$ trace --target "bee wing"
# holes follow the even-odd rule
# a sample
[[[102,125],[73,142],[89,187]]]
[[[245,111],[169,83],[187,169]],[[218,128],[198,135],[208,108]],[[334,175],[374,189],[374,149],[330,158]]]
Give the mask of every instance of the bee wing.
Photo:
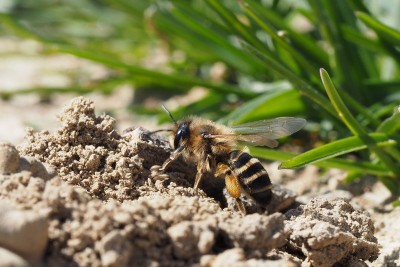
[[[272,139],[268,136],[263,135],[259,134],[224,134],[212,135],[210,134],[205,136],[206,138],[224,140],[233,140],[245,143],[246,144],[253,146],[267,146],[273,148],[278,146],[278,142],[276,140]]]
[[[301,118],[287,117],[281,117],[277,118],[268,120],[263,120],[232,126],[231,128],[235,134],[244,135],[259,135],[265,138],[276,139],[283,137],[288,136],[300,130],[306,124],[306,120]]]
[[[237,135],[239,136],[235,139],[246,144],[253,146],[267,146],[273,148],[277,147],[278,146],[278,142],[276,140],[272,139],[268,136],[261,135],[255,134],[248,134],[244,135]]]
[[[267,146],[273,148],[278,146],[278,142],[274,139],[276,139],[290,135],[300,130],[305,124],[306,120],[301,118],[287,117],[276,118],[276,119],[256,121],[234,126],[231,127],[233,133],[228,134],[224,134],[212,135],[210,134],[204,137],[223,140],[235,140],[253,146]]]

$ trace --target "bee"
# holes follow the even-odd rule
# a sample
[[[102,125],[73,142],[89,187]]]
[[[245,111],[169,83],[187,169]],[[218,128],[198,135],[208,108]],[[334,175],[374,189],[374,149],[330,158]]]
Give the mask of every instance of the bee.
[[[206,172],[214,173],[216,177],[223,178],[228,192],[235,200],[238,208],[242,214],[246,214],[246,210],[243,204],[239,198],[242,193],[254,200],[258,205],[265,206],[269,203],[272,195],[271,189],[272,185],[269,176],[267,172],[259,160],[253,157],[248,153],[242,150],[237,149],[238,144],[241,143],[253,146],[267,146],[272,148],[277,147],[278,143],[276,139],[293,134],[301,129],[305,124],[307,120],[301,118],[287,117],[283,117],[267,120],[256,121],[230,127],[218,124],[210,120],[198,117],[190,116],[177,122],[167,108],[163,104],[163,108],[167,113],[174,124],[173,128],[166,131],[171,131],[173,139],[172,143],[174,149],[170,156],[157,171],[161,172],[165,172],[170,164],[179,157],[183,157],[187,161],[197,162],[197,171],[194,184],[194,189],[198,188],[203,177]]]

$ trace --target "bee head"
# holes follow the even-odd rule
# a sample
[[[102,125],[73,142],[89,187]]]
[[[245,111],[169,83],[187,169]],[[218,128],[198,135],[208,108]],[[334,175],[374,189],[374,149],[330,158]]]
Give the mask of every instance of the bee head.
[[[166,112],[174,123],[174,129],[170,130],[174,133],[174,148],[176,149],[181,146],[183,141],[188,139],[189,137],[190,132],[189,127],[189,121],[185,121],[181,122],[178,124],[176,120],[174,119],[172,115],[167,108],[163,105],[162,106],[162,107]]]
[[[182,145],[182,141],[186,140],[188,139],[190,134],[189,124],[186,120],[178,125],[177,130],[175,133],[174,138],[174,148],[176,149]]]

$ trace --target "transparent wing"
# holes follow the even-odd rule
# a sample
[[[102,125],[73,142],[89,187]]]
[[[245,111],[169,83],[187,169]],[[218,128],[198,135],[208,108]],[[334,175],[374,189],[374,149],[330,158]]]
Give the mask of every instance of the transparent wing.
[[[252,146],[267,146],[273,148],[277,147],[278,146],[278,142],[276,140],[272,139],[267,136],[261,135],[252,134],[248,134],[246,135],[238,135],[238,137],[236,140]]]
[[[287,117],[281,117],[273,119],[257,121],[233,126],[231,128],[235,134],[246,135],[252,135],[256,134],[272,139],[277,139],[283,137],[288,136],[300,130],[306,124],[306,120],[301,118]]]
[[[278,142],[276,140],[272,139],[267,136],[256,134],[220,134],[218,135],[210,135],[204,136],[207,138],[218,139],[222,141],[225,140],[233,140],[245,143],[246,144],[253,146],[267,146],[273,148],[278,146]]]
[[[209,138],[220,139],[228,139],[240,141],[252,146],[267,146],[272,148],[276,147],[279,143],[274,139],[276,139],[290,135],[300,130],[306,124],[306,120],[301,118],[287,117],[282,117],[280,118],[251,122],[231,127],[233,133],[231,134],[209,135],[205,137]]]

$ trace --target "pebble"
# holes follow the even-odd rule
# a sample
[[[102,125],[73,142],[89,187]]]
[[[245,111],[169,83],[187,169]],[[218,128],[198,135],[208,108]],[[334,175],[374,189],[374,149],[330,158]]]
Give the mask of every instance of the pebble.
[[[48,239],[48,225],[46,216],[39,213],[39,212],[31,210],[18,210],[11,207],[7,202],[0,202],[0,246],[9,250],[21,256],[26,260],[30,262],[36,262],[40,261],[46,247]]]
[[[2,267],[28,267],[31,265],[21,257],[18,255],[4,248],[1,248],[0,246],[0,260],[1,258],[0,265]]]
[[[7,174],[16,173],[19,167],[19,154],[16,148],[12,144],[5,142],[0,142],[0,174]]]

